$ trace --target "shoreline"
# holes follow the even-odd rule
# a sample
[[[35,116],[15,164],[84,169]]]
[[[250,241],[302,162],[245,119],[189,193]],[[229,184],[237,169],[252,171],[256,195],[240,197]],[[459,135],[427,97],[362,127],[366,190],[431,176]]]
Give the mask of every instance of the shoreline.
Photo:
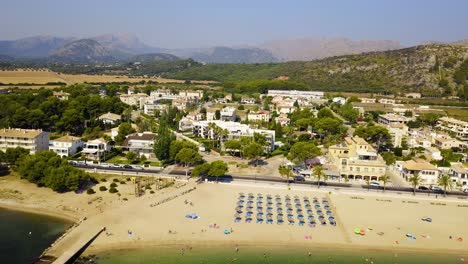
[[[75,216],[63,213],[53,210],[41,207],[38,207],[28,206],[22,203],[15,202],[10,200],[9,201],[1,200],[0,201],[0,209],[4,209],[14,211],[33,214],[51,217],[60,219],[69,222],[72,224],[78,223],[79,219],[77,216]]]
[[[134,242],[122,243],[117,243],[106,245],[93,246],[87,249],[85,255],[98,254],[115,251],[129,251],[148,250],[158,248],[170,248],[190,245],[195,248],[199,247],[204,248],[220,248],[237,247],[241,248],[246,247],[252,248],[275,247],[288,249],[292,247],[296,248],[302,248],[305,250],[315,249],[332,250],[362,250],[375,252],[392,253],[413,253],[439,255],[441,250],[447,255],[468,255],[468,251],[444,249],[403,248],[393,246],[373,246],[353,244],[317,242],[310,242],[306,243],[294,242],[287,243],[260,241],[253,242],[237,241],[230,241],[212,240],[210,241],[157,241]]]

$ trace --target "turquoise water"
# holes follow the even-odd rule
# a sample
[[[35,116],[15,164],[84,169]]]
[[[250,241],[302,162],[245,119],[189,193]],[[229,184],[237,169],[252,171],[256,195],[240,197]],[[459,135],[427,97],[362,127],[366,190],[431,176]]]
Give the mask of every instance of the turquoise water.
[[[203,247],[188,249],[184,249],[172,247],[164,247],[150,248],[142,250],[129,250],[115,251],[102,253],[97,256],[97,263],[103,264],[118,263],[139,263],[143,264],[150,263],[172,264],[219,263],[261,264],[268,263],[289,264],[310,263],[425,263],[429,264],[442,263],[446,264],[453,263],[463,263],[460,259],[467,256],[440,254],[430,254],[374,251],[354,250],[338,250],[318,248],[307,248],[309,249],[290,247],[292,248],[278,247],[240,247],[237,253],[234,247],[220,247]]]
[[[14,264],[31,263],[54,241],[72,224],[61,219],[41,215],[26,213],[3,209],[0,209],[0,263],[5,264]]]

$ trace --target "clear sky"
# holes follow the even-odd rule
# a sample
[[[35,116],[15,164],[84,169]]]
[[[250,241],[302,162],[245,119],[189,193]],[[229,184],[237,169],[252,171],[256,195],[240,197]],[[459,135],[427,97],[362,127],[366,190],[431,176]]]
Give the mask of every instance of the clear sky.
[[[121,32],[135,33],[142,41],[153,46],[166,48],[199,47],[223,45],[259,44],[267,40],[309,37],[346,37],[355,40],[367,39],[372,40],[382,39],[397,40],[407,46],[430,40],[443,41],[453,41],[468,38],[468,0],[320,0],[185,0],[17,0],[0,0],[0,40],[7,40],[42,34],[66,37],[88,37],[106,33]]]

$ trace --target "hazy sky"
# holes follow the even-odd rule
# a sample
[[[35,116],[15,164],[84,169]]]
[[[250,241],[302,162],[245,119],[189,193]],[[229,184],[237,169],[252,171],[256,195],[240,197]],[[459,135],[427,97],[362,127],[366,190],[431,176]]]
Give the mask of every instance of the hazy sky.
[[[406,46],[429,40],[450,41],[468,38],[468,0],[341,0],[326,0],[322,1],[302,0],[229,0],[174,0],[170,1],[146,0],[0,0],[0,39],[6,40],[45,34],[65,37],[69,36],[86,37],[115,32],[129,32],[135,34],[146,43],[158,47],[172,48],[189,47],[202,47],[220,45],[258,44],[269,40],[308,37],[346,37],[354,40],[367,39],[382,39],[399,40]]]

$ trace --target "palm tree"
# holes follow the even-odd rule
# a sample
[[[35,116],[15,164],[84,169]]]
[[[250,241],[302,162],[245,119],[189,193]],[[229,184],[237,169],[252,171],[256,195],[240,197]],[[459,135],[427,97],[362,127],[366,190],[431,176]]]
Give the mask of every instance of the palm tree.
[[[418,172],[414,172],[413,176],[409,178],[409,180],[413,187],[413,195],[415,195],[415,191],[417,186],[422,182],[422,178],[420,176]]]
[[[320,187],[320,179],[323,178],[325,179],[325,177],[328,178],[324,173],[323,171],[323,167],[320,165],[313,167],[314,176],[317,180],[318,188]]]
[[[444,198],[446,195],[447,188],[451,190],[453,187],[453,183],[454,183],[451,178],[448,174],[444,174],[438,178],[438,184],[442,187],[444,188]]]
[[[386,185],[390,180],[390,176],[387,174],[386,174],[382,176],[381,175],[380,179],[383,183],[384,193],[386,189]]]
[[[283,165],[278,168],[279,172],[282,177],[286,177],[288,185],[288,186],[290,185],[290,181],[289,180],[292,175],[292,170],[290,166]]]
[[[370,177],[366,177],[368,178],[365,178],[365,181],[368,188],[368,191],[370,191]]]

